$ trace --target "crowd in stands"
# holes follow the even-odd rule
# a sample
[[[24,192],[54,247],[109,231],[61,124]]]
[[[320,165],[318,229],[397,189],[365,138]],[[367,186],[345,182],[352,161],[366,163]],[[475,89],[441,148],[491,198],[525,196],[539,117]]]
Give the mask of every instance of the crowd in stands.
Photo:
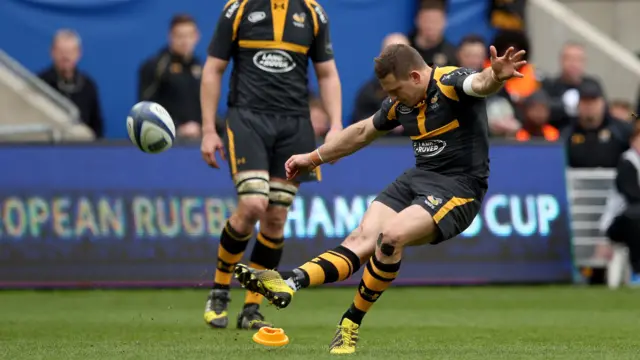
[[[598,79],[585,72],[587,60],[584,47],[578,43],[566,43],[559,55],[560,69],[559,74],[541,74],[531,62],[519,71],[526,77],[510,79],[501,92],[488,99],[487,108],[491,137],[521,141],[541,140],[550,142],[563,141],[567,145],[569,165],[575,167],[613,167],[622,151],[628,148],[632,104],[616,99],[609,101]],[[195,20],[187,15],[176,15],[170,23],[168,45],[142,63],[139,70],[139,99],[160,102],[172,114],[180,137],[196,139],[200,137],[199,83],[203,60],[193,54],[200,37]],[[531,52],[526,31],[500,30],[491,41],[470,33],[456,47],[443,36],[447,21],[445,5],[439,0],[423,0],[416,14],[414,30],[408,34],[394,33],[383,38],[382,47],[392,43],[405,43],[415,47],[430,66],[458,66],[481,70],[489,65],[488,46],[492,43],[500,54],[512,46],[519,50],[525,50],[530,58]],[[55,35],[51,50],[52,66],[39,74],[42,79],[78,105],[82,119],[100,138],[103,133],[103,128],[98,89],[89,75],[78,70],[76,66],[82,54],[80,36],[71,30],[61,30]],[[348,124],[364,119],[376,112],[386,95],[372,72],[371,78],[362,84],[357,94],[352,114],[346,114]],[[323,136],[328,128],[328,117],[316,95],[311,92],[310,109],[312,122],[318,136]],[[390,136],[402,135],[403,127],[398,127]],[[604,154],[592,157],[592,153]]]

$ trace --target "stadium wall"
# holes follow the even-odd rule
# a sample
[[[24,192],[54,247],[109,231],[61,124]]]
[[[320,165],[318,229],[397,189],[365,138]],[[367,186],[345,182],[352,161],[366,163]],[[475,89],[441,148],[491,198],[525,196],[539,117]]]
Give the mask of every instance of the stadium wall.
[[[234,191],[227,168],[212,170],[202,162],[197,144],[182,144],[161,155],[146,155],[127,143],[99,143],[92,145],[79,144],[60,146],[34,145],[7,145],[0,147],[0,168],[5,169],[0,179],[0,287],[171,287],[209,285],[220,231],[235,204]],[[572,281],[574,273],[566,188],[564,152],[560,144],[529,144],[497,143],[492,146],[490,187],[479,215],[468,229],[456,239],[437,246],[414,247],[406,254],[398,283],[418,284],[546,283]],[[287,244],[281,268],[290,268],[337,244],[356,226],[375,195],[397,176],[414,164],[411,149],[405,140],[382,141],[331,166],[322,166],[322,182],[304,185],[291,210],[286,228]],[[378,170],[382,163],[385,171]]]

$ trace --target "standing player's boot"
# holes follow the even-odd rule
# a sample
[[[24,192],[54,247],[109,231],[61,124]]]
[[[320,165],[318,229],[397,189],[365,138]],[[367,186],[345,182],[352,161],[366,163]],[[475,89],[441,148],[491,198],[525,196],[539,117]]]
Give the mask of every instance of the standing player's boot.
[[[234,275],[244,288],[248,290],[262,295],[270,302],[278,308],[285,308],[291,302],[294,291],[285,281],[277,271],[271,270],[257,270],[242,264],[236,264],[234,271]]]
[[[228,316],[227,309],[230,299],[229,290],[213,289],[209,294],[205,307],[204,319],[207,324],[214,328],[226,328],[228,325]]]
[[[242,312],[238,315],[237,324],[237,328],[240,329],[254,330],[259,329],[263,327],[272,327],[271,323],[266,322],[264,317],[259,311],[259,304],[249,304],[244,307]]]
[[[336,333],[330,345],[330,354],[350,354],[356,352],[356,344],[358,340],[359,325],[347,318],[343,318],[338,326]]]

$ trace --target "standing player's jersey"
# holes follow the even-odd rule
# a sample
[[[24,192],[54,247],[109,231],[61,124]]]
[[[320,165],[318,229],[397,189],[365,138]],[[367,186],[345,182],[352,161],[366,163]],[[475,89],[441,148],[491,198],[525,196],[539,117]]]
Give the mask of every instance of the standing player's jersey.
[[[432,72],[424,101],[412,108],[390,99],[384,101],[380,109],[374,116],[374,125],[378,130],[386,131],[402,125],[413,141],[413,146],[417,167],[445,175],[461,175],[474,177],[485,183],[489,175],[488,141],[488,129],[485,99],[467,95],[463,89],[463,81],[475,71],[466,68],[448,67],[435,67]]]
[[[234,65],[232,73],[228,103],[229,107],[239,107],[287,115],[308,115],[308,69],[309,57],[315,62],[323,62],[333,59],[333,52],[329,32],[328,17],[320,5],[314,0],[231,0],[225,6],[219,20],[208,50],[210,56],[225,60],[233,59]]]

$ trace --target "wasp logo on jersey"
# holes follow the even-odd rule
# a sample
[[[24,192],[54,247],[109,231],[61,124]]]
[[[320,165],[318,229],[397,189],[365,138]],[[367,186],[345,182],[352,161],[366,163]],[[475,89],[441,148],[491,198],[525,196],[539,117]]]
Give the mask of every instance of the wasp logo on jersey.
[[[428,195],[424,203],[433,209],[443,203],[443,201],[441,198],[435,197],[432,195]]]
[[[301,28],[305,28],[305,24],[306,14],[302,13],[295,13],[297,14],[293,14],[293,22],[294,26]]]

